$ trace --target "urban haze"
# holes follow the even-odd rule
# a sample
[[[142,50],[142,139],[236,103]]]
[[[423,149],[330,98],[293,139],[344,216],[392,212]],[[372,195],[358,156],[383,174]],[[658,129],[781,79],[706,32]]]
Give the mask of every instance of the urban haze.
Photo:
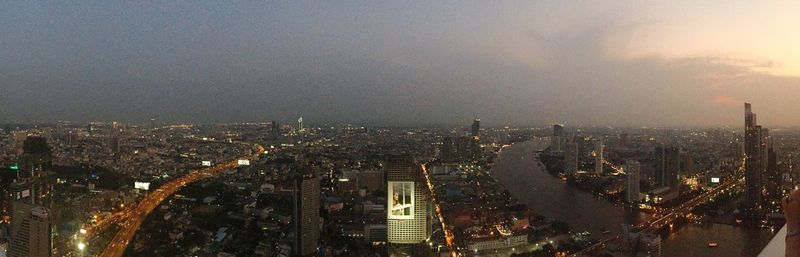
[[[0,257],[137,257],[141,256],[288,257],[304,256],[435,257],[614,257],[775,256],[800,257],[800,172],[793,163],[800,160],[800,23],[800,2],[641,1],[230,1],[9,1],[0,3]]]

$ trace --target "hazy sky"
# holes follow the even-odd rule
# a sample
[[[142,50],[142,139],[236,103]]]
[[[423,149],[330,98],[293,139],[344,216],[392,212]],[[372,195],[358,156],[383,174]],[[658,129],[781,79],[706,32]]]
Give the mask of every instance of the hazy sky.
[[[0,2],[0,121],[106,120],[143,121],[153,117],[163,121],[191,121],[204,122],[293,120],[302,115],[307,122],[340,120],[400,124],[440,123],[468,125],[475,116],[488,125],[565,123],[569,125],[677,126],[743,125],[743,101],[751,101],[761,123],[767,126],[800,125],[800,1],[334,1],[95,1],[6,1]]]

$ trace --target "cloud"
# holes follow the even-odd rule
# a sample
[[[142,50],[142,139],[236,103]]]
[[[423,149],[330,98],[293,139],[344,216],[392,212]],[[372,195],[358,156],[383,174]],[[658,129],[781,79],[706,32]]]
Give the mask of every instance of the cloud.
[[[725,107],[729,107],[740,106],[743,102],[742,100],[734,99],[733,97],[720,95],[715,97],[712,102],[715,105],[723,106]]]
[[[800,124],[799,105],[792,97],[800,94],[800,83],[796,77],[773,75],[763,70],[784,66],[783,62],[764,57],[753,58],[727,53],[673,54],[666,47],[642,48],[642,42],[661,42],[655,37],[644,41],[641,30],[670,24],[626,4],[590,3],[578,5],[561,1],[508,2],[488,7],[482,4],[461,3],[457,9],[443,2],[409,6],[401,3],[344,3],[292,4],[198,7],[191,9],[157,6],[145,12],[119,13],[86,8],[87,14],[75,19],[68,10],[53,10],[45,24],[6,26],[5,49],[14,55],[0,55],[0,118],[28,120],[117,120],[144,121],[152,117],[166,121],[222,122],[227,121],[294,120],[301,115],[310,123],[329,121],[360,121],[384,124],[467,124],[478,115],[486,125],[543,125],[555,122],[578,125],[643,126],[703,126],[740,124],[741,112],[732,108],[737,101],[752,101],[764,124]],[[659,35],[657,30],[645,35],[674,36],[679,34]],[[32,35],[23,31],[42,31]]]

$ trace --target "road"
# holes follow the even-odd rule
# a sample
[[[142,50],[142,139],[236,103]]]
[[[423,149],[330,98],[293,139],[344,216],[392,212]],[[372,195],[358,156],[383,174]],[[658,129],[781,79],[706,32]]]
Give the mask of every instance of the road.
[[[437,199],[435,189],[426,166],[425,164],[421,164],[421,168],[423,172],[431,197],[433,203],[435,207],[435,211],[438,218],[442,227],[451,257],[458,257],[462,256],[458,249],[458,246],[456,245],[454,235],[445,222],[445,220],[441,210],[440,203]]]
[[[250,159],[251,156],[248,155],[208,168],[193,171],[188,174],[170,181],[164,184],[160,187],[143,198],[137,206],[133,207],[131,211],[124,213],[118,220],[123,221],[118,232],[101,253],[99,257],[121,257],[132,239],[147,216],[166,199],[174,194],[184,186],[215,175],[225,170],[238,167],[237,160],[242,159]],[[256,155],[259,155],[264,152],[264,147],[257,144]]]

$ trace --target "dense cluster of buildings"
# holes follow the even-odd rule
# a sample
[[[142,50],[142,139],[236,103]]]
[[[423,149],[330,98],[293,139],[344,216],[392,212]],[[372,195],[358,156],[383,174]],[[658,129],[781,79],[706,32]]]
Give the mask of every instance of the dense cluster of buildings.
[[[568,129],[559,124],[547,129],[482,128],[478,118],[467,128],[412,128],[366,127],[349,124],[304,125],[301,117],[295,124],[278,122],[201,125],[182,124],[159,126],[153,121],[143,125],[94,122],[84,127],[62,122],[54,126],[37,126],[6,129],[0,135],[0,252],[8,256],[64,256],[77,250],[90,255],[100,253],[119,228],[114,223],[157,187],[192,171],[225,162],[242,155],[254,155],[251,148],[239,141],[264,145],[264,154],[225,170],[215,178],[188,185],[162,203],[146,220],[127,251],[130,256],[167,255],[240,256],[476,256],[488,255],[499,256],[540,251],[547,245],[582,247],[591,241],[586,234],[568,230],[553,217],[543,217],[519,202],[490,173],[494,157],[505,145],[536,137],[550,137],[550,147],[538,155],[547,170],[573,185],[646,212],[657,212],[724,183],[744,177],[743,209],[753,217],[776,216],[779,210],[778,198],[795,183],[796,173],[791,164],[798,155],[800,139],[779,130],[770,131],[758,125],[749,104],[745,105],[745,133],[723,129],[616,129],[608,128]],[[615,254],[660,256],[660,237],[628,228],[621,236]],[[740,211],[735,204],[720,208],[717,213],[735,213]]]

